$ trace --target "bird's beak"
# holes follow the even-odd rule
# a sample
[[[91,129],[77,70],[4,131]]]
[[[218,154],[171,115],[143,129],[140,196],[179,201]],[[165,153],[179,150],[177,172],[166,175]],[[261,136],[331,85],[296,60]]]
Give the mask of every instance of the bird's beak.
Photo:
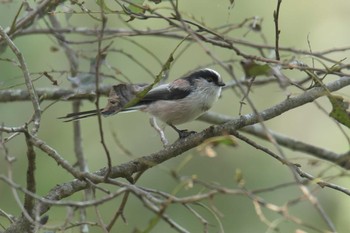
[[[225,83],[221,81],[220,83],[219,81],[217,85],[222,87],[223,86],[227,85]]]

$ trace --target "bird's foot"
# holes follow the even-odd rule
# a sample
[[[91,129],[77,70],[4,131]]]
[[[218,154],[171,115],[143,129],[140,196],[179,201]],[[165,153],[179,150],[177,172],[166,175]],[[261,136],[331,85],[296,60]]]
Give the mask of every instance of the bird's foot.
[[[187,137],[191,135],[197,133],[194,131],[190,131],[186,129],[187,130],[178,130],[179,138],[182,139]]]
[[[168,125],[170,126],[178,133],[179,137],[179,139],[182,139],[188,137],[188,136],[196,133],[195,131],[190,131],[186,129],[185,130],[181,130],[175,127],[174,125],[170,124]]]

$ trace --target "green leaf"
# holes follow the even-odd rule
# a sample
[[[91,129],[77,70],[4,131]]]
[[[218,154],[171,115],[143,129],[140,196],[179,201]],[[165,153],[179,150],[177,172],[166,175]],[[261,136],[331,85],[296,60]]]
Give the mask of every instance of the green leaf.
[[[329,115],[337,121],[342,124],[350,128],[350,112],[346,110],[349,108],[349,102],[344,101],[344,99],[340,96],[332,95],[328,95],[328,97],[332,105],[332,110]]]
[[[143,8],[143,3],[146,1],[144,0],[131,0],[129,5],[127,6],[129,7],[125,7],[131,12],[137,14],[144,13],[145,10]]]
[[[246,77],[254,77],[262,75],[265,76],[270,76],[272,72],[272,71],[271,67],[267,64],[262,65],[260,64],[255,63],[253,60],[244,60],[246,61],[241,61],[241,64],[245,73]]]

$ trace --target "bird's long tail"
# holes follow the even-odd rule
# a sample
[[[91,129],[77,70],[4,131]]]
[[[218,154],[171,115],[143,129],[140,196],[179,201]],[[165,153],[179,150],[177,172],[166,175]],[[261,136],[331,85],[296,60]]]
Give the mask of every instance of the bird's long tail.
[[[69,122],[85,118],[97,115],[97,111],[95,108],[94,110],[82,111],[83,112],[70,113],[62,117],[57,118],[59,119],[64,119],[64,122]],[[102,109],[100,109],[102,115],[104,115],[102,111],[104,110]]]
[[[108,116],[116,114],[120,112],[133,111],[143,107],[137,104],[134,106],[128,108],[124,108],[125,105],[135,98],[137,94],[145,88],[148,84],[119,84],[114,86],[113,86],[109,94],[108,101],[106,107],[99,110],[103,116]],[[97,115],[98,110],[94,109],[95,110],[91,110],[74,113],[70,113],[65,116],[58,118],[60,119],[64,119],[65,122],[68,122],[77,120]]]

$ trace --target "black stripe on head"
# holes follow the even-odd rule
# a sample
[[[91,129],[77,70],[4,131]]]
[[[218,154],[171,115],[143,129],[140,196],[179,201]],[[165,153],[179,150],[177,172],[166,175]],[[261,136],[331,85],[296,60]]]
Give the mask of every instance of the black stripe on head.
[[[193,72],[188,75],[185,77],[184,78],[188,79],[192,84],[195,78],[196,79],[203,78],[205,79],[209,82],[213,82],[217,85],[219,86],[223,86],[224,85],[220,76],[219,73],[214,70],[207,68],[203,69],[201,69]]]

